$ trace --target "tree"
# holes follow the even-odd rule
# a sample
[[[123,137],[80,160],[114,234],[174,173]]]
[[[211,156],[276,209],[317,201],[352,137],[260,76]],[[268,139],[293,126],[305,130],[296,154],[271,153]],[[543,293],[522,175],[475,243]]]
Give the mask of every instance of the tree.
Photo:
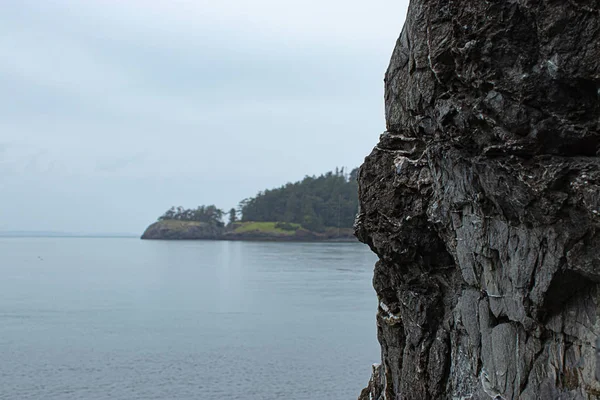
[[[169,220],[192,221],[207,223],[212,225],[221,227],[224,226],[222,219],[224,215],[224,211],[213,205],[206,206],[202,205],[194,209],[185,209],[180,206],[176,208],[174,206],[157,219],[162,220]]]
[[[230,225],[235,223],[237,220],[237,213],[234,207],[229,210],[229,223]]]
[[[170,220],[174,219],[176,213],[175,208],[174,206],[173,206],[163,214],[163,215],[159,217],[159,220]]]
[[[276,222],[285,222],[289,224],[299,224],[308,230],[319,231],[328,228],[349,228],[353,226],[358,207],[358,168],[352,169],[348,174],[346,168],[337,168],[332,172],[328,172],[319,176],[306,176],[300,181],[286,184],[278,188],[261,191],[254,197],[243,199],[239,204],[238,209],[232,208],[227,212],[229,225],[239,221]],[[225,212],[213,205],[201,205],[194,209],[185,209],[181,207],[172,207],[159,218],[159,220],[169,220],[192,221],[205,223],[220,227],[224,226],[223,219]]]
[[[352,181],[357,181],[358,179],[359,168],[354,168],[350,173],[349,180]]]
[[[333,172],[329,172],[320,176],[307,176],[301,181],[287,184],[281,187],[260,192],[254,198],[244,199],[239,205],[242,221],[266,221],[284,222],[300,224],[309,230],[321,230],[327,227],[352,228],[358,207],[358,186],[356,178],[357,168],[347,175],[344,168],[338,168]]]

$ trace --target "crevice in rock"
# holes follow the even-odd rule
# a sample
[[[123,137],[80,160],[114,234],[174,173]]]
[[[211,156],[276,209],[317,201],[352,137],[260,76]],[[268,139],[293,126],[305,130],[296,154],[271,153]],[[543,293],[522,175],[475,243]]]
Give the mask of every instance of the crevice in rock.
[[[587,278],[576,272],[568,270],[559,270],[554,276],[546,294],[544,303],[541,309],[541,319],[544,320],[557,314],[561,311],[564,305],[575,296],[579,295],[586,292],[591,287],[596,284]]]

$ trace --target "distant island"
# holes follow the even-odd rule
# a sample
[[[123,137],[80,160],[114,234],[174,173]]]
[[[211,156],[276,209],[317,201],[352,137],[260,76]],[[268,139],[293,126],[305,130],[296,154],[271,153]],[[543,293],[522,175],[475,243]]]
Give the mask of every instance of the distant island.
[[[242,200],[237,209],[233,208],[226,212],[214,205],[200,206],[194,209],[186,209],[182,207],[172,207],[168,210],[146,229],[141,238],[159,240],[253,240],[276,241],[354,241],[353,224],[358,208],[357,180],[358,168],[346,173],[343,168],[335,170],[318,176],[306,176],[303,180],[273,189],[261,191],[254,197]],[[227,224],[222,220],[227,217]]]

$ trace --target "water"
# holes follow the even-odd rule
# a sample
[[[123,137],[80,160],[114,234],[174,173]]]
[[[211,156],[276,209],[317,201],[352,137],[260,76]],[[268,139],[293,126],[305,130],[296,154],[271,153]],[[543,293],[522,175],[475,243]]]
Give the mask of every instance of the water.
[[[161,242],[132,239],[14,238],[0,240],[0,399],[128,399],[324,399],[355,399],[368,380],[371,364],[379,359],[375,325],[376,297],[371,285],[372,267],[376,259],[365,246],[358,244],[322,244],[227,242]]]

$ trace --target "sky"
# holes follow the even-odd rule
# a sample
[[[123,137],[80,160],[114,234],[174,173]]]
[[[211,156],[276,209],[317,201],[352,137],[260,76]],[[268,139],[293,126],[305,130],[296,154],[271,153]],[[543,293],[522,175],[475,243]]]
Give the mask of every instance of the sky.
[[[214,204],[226,210],[260,191],[341,167],[358,167],[385,128],[383,104],[383,76],[404,21],[409,0],[210,0],[2,0],[0,19],[0,231],[58,231],[87,233],[112,232],[139,234],[170,206],[196,207],[201,204]]]

